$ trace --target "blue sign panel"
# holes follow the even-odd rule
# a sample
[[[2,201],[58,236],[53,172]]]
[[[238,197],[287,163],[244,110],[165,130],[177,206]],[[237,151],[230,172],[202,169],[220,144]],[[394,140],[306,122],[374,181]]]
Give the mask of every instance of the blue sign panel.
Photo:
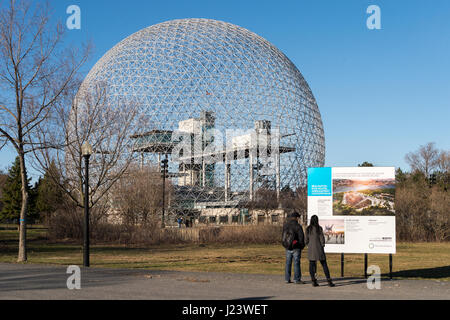
[[[308,168],[308,196],[332,196],[332,167],[322,167],[320,168]]]

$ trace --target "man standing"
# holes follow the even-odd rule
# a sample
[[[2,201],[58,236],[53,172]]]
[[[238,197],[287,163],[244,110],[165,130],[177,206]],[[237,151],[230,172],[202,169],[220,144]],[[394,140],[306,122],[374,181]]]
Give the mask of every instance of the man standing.
[[[293,213],[289,215],[287,221],[283,224],[282,244],[286,250],[285,283],[291,283],[291,276],[292,260],[294,260],[294,282],[297,284],[302,284],[306,283],[301,280],[301,270],[300,265],[301,251],[305,246],[303,229],[302,228],[298,221],[300,216],[297,212],[293,212]]]

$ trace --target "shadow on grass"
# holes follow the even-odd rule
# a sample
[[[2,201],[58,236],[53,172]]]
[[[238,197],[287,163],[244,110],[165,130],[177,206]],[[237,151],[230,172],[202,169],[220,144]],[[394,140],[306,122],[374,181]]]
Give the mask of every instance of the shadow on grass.
[[[75,245],[66,246],[52,245],[41,245],[31,244],[27,245],[27,249],[28,253],[60,253],[64,252],[66,253],[79,252],[83,246],[79,245],[77,246]],[[3,241],[2,253],[16,253],[18,249],[18,244],[8,244]]]
[[[27,247],[29,252],[49,253],[68,253],[79,252],[82,248],[82,244],[74,243],[63,244],[57,243],[50,243],[46,242],[38,243],[33,241],[29,243]],[[90,253],[117,253],[119,254],[123,252],[125,253],[136,252],[138,253],[142,251],[154,250],[155,249],[141,247],[137,248],[129,247],[113,246],[115,245],[107,246],[91,245]],[[9,253],[16,252],[18,247],[18,242],[15,240],[2,240],[0,243],[3,253]],[[165,251],[173,251],[172,247],[165,250],[163,249],[156,250],[162,252]]]
[[[431,279],[450,278],[450,266],[443,266],[441,267],[428,268],[420,269],[416,269],[397,271],[392,273],[393,278],[418,278]],[[389,276],[389,274],[382,274],[382,276]]]
[[[102,243],[100,244],[91,244],[90,250],[91,254],[110,254],[119,255],[124,254],[128,255],[139,254],[145,254],[175,252],[183,252],[187,249],[204,249],[203,246],[196,244],[176,244],[129,246],[122,244],[113,243],[109,244]],[[53,242],[43,239],[36,240],[34,239],[28,242],[28,252],[35,253],[68,254],[78,253],[82,248],[82,241],[78,243],[74,241],[66,242]],[[1,252],[7,254],[16,254],[18,249],[18,240],[0,240],[0,244]]]

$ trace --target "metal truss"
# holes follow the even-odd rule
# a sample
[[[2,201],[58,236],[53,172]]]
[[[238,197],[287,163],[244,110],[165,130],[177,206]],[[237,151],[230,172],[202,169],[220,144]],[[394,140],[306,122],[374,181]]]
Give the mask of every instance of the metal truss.
[[[243,207],[243,203],[252,199],[253,193],[260,188],[296,191],[299,186],[304,186],[308,167],[323,166],[325,157],[324,132],[320,113],[315,99],[307,83],[298,69],[280,50],[263,38],[241,27],[228,23],[206,19],[182,19],[161,23],[141,30],[129,36],[111,49],[96,63],[83,82],[83,88],[93,88],[100,83],[107,86],[110,103],[130,96],[140,102],[142,109],[151,120],[151,125],[140,137],[140,146],[134,150],[145,153],[144,160],[156,163],[162,154],[169,154],[169,178],[175,190],[169,204],[172,211],[197,210],[207,212],[208,208],[227,208],[231,210]],[[238,137],[255,130],[258,124],[267,123],[269,130],[277,130],[281,138],[280,145],[288,151],[279,153],[277,172],[273,174],[258,175],[258,159],[245,157],[227,162],[223,159],[212,164],[187,167],[172,160],[173,145],[167,140],[174,131],[180,130],[181,122],[186,120],[199,121],[201,135],[207,128],[213,128],[225,136],[227,130],[241,130],[233,136]],[[212,118],[209,122],[205,120],[205,113]]]

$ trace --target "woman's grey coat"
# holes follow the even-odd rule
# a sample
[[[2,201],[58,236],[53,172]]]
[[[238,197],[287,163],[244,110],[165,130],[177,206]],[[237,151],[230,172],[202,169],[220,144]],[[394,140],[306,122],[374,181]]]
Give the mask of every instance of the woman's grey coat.
[[[324,253],[325,240],[322,228],[319,226],[319,233],[315,230],[317,229],[313,227],[306,230],[306,237],[305,242],[308,247],[308,259],[311,261],[317,261],[317,260],[321,261],[326,260],[325,251]]]

